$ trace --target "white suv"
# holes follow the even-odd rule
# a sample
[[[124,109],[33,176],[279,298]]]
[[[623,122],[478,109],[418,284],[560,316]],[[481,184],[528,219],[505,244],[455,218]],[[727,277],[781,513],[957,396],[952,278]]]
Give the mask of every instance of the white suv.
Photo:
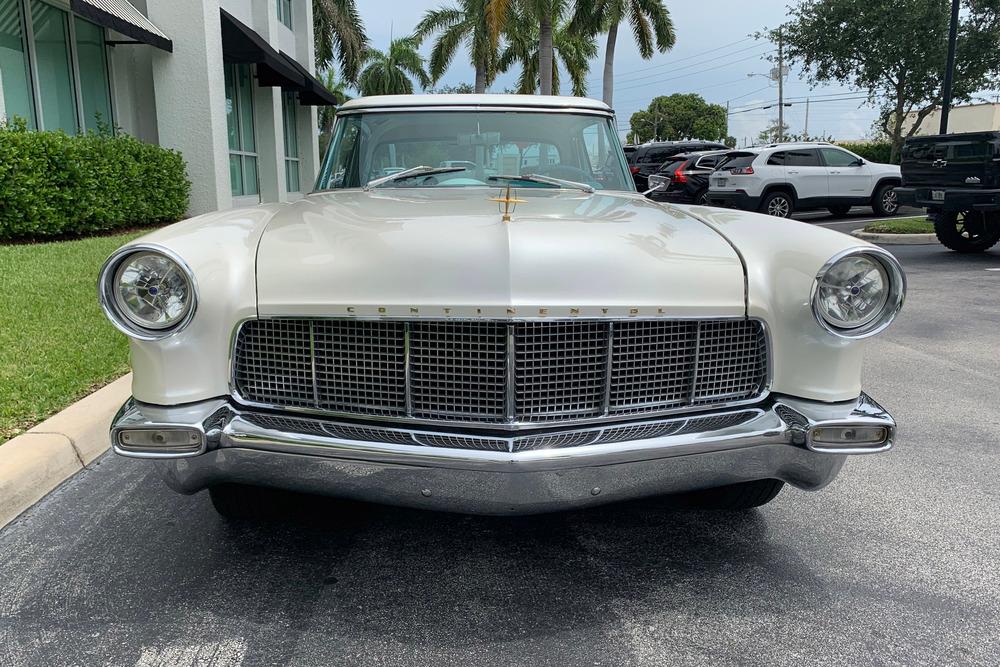
[[[899,166],[869,162],[846,150],[826,142],[774,144],[767,147],[733,151],[710,177],[708,199],[713,204],[760,212],[786,218],[796,211],[826,208],[835,215],[845,215],[853,205],[871,206],[877,215],[894,215],[899,208],[893,188],[901,184]]]

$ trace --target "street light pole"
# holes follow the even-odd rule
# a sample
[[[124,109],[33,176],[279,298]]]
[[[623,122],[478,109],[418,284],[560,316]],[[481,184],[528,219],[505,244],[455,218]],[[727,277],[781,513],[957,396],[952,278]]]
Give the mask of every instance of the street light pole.
[[[783,83],[784,74],[783,49],[783,41],[780,27],[778,30],[778,129],[778,143],[782,143],[784,138],[784,124],[783,120],[784,116]]]
[[[940,124],[940,134],[947,134],[949,115],[952,99],[952,91],[956,54],[957,31],[959,18],[960,0],[952,0],[950,25],[948,42],[947,61],[943,85],[942,104]]]

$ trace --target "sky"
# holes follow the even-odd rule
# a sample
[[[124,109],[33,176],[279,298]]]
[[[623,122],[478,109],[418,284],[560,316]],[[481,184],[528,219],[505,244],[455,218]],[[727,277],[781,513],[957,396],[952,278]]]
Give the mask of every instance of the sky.
[[[756,41],[749,36],[766,27],[773,27],[786,20],[785,0],[712,0],[708,2],[665,0],[676,30],[676,45],[671,51],[644,61],[637,52],[629,30],[620,30],[616,49],[614,106],[623,137],[631,114],[647,107],[653,96],[696,92],[710,102],[730,106],[729,134],[737,138],[740,146],[754,141],[758,133],[777,117],[776,106],[768,110],[752,109],[777,102],[777,84],[756,74],[767,74],[772,66],[763,57],[775,47],[767,41]],[[794,103],[784,111],[790,134],[805,130],[805,98],[810,96],[808,130],[812,136],[830,136],[841,141],[868,137],[877,113],[860,99],[830,99],[838,97],[856,97],[849,89],[837,86],[824,86],[811,89],[801,72],[793,67],[785,80],[785,99]],[[392,36],[409,34],[426,10],[454,4],[452,0],[356,0],[373,46],[384,50]],[[474,73],[463,48],[438,86],[474,82]],[[604,44],[603,36],[588,78],[588,96],[601,99]],[[497,79],[490,90],[497,93],[516,85],[516,70]],[[425,57],[430,53],[431,39],[421,47]]]

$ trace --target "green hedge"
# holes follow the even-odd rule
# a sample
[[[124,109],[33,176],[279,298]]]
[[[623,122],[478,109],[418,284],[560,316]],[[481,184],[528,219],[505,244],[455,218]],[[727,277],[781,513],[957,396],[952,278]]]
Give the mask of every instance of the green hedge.
[[[866,142],[838,142],[839,145],[869,161],[879,163],[891,163],[891,158],[892,146],[890,142],[868,141]]]
[[[60,131],[27,131],[22,121],[0,125],[0,240],[35,239],[65,235],[79,235],[139,225],[176,221],[187,211],[191,184],[185,174],[185,164],[179,152],[144,143],[125,134],[112,135],[108,132],[68,135]]]

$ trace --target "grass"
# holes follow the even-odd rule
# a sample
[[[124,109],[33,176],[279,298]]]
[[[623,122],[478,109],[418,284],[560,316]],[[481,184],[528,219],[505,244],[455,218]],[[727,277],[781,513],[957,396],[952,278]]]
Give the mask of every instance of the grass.
[[[132,231],[121,234],[60,242],[0,246],[0,444],[128,371],[128,347],[125,337],[114,329],[103,316],[96,299],[96,281],[99,268],[114,249],[145,232]]]
[[[927,221],[926,217],[909,217],[896,219],[879,221],[870,223],[864,227],[863,231],[868,233],[891,234],[901,234],[934,233],[933,224]]]

